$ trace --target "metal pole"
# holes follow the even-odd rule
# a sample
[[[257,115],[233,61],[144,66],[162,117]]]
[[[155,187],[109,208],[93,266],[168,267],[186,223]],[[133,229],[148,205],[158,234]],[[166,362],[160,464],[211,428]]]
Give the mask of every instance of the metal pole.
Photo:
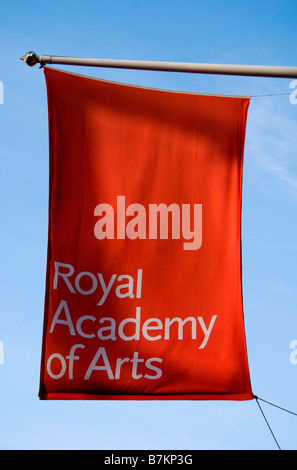
[[[149,61],[127,60],[100,59],[43,55],[39,56],[31,51],[21,58],[30,66],[36,65],[38,63],[42,66],[48,64],[57,64],[83,66],[112,68],[131,69],[159,71],[193,73],[227,75],[249,76],[283,78],[297,78],[297,67],[276,66],[243,65],[221,64],[189,63],[181,62],[163,62]]]

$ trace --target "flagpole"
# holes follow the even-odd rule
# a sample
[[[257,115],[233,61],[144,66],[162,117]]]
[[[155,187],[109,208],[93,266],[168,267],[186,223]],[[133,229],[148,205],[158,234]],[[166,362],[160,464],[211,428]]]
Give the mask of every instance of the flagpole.
[[[24,61],[31,67],[39,63],[41,67],[47,64],[54,64],[96,67],[111,68],[130,69],[173,72],[195,73],[208,74],[248,76],[283,78],[297,78],[297,67],[279,66],[245,65],[223,64],[190,63],[184,62],[166,62],[152,61],[130,60],[108,59],[85,58],[75,57],[68,57],[48,55],[43,55],[39,56],[31,50],[20,59]]]

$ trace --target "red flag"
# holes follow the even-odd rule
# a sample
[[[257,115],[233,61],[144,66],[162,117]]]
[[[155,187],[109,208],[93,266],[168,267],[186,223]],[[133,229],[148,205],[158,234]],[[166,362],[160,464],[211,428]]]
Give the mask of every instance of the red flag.
[[[40,399],[221,399],[244,400],[252,399],[243,318],[241,274],[241,195],[244,140],[249,99],[164,91],[107,82],[49,68],[44,68],[48,93],[50,157],[49,232],[44,328],[41,366]]]

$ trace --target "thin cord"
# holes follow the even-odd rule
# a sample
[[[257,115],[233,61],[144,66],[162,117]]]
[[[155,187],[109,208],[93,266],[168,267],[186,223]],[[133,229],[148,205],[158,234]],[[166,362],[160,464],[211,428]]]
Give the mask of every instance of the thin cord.
[[[259,403],[258,398],[259,397],[255,396],[256,401],[262,414],[267,425],[272,435],[274,440],[277,445],[278,449],[281,450],[281,449],[272,430],[269,424],[261,407]]]
[[[294,415],[297,416],[297,413],[291,411],[274,404],[263,399],[259,397],[255,397],[255,398],[260,400],[275,407],[280,409],[286,412]]]
[[[250,95],[250,98],[263,97],[276,96],[280,96],[291,95],[292,92],[287,92],[289,93],[278,93],[272,94]]]

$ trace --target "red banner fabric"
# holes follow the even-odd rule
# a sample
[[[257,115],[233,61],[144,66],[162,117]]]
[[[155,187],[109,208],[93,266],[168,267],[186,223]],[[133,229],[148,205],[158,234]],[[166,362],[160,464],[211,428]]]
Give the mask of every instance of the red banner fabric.
[[[40,388],[39,397],[43,399],[131,399],[164,400],[173,399],[212,400],[248,400],[253,398],[247,357],[242,302],[241,267],[241,195],[244,140],[249,99],[156,90],[108,82],[45,67],[45,74],[48,96],[50,157],[48,257]]]

